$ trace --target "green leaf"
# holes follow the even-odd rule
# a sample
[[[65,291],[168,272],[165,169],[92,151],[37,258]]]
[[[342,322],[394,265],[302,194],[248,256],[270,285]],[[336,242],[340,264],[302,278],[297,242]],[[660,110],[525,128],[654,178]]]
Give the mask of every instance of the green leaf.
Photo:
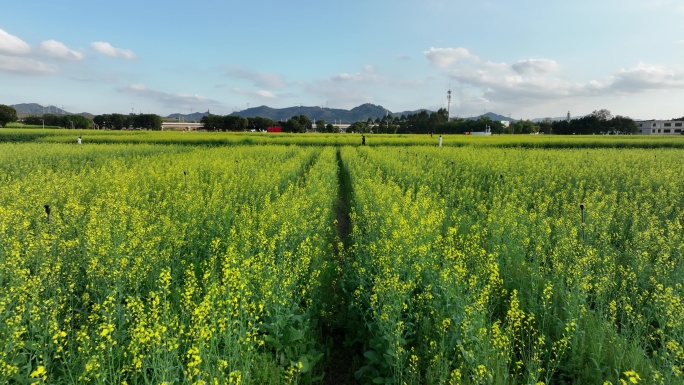
[[[25,354],[20,354],[16,356],[15,357],[12,361],[13,365],[18,366],[20,366],[27,363],[27,355]]]
[[[362,367],[354,373],[355,378],[356,380],[360,380],[363,376],[364,374],[369,368],[368,366],[364,366]]]
[[[25,341],[24,344],[24,348],[28,350],[36,350],[38,347],[34,342],[30,341]]]
[[[372,350],[368,350],[370,351],[366,351],[363,355],[371,361],[371,363],[378,363],[380,360],[376,352]]]
[[[304,334],[302,331],[291,328],[289,329],[287,340],[290,342],[292,342],[300,340],[304,338]]]
[[[306,373],[309,372],[312,366],[306,356],[302,356],[301,358],[300,356],[299,362],[301,362],[302,366],[300,369],[301,374],[302,373]]]
[[[309,359],[312,366],[319,362],[323,357],[325,355],[321,352],[311,355],[307,355],[307,356]]]

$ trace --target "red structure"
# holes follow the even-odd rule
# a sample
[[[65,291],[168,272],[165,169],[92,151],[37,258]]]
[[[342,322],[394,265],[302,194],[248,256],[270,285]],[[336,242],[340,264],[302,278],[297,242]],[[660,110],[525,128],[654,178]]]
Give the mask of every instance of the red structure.
[[[282,132],[282,127],[278,126],[272,126],[274,127],[269,127],[267,128],[267,132],[271,133]]]

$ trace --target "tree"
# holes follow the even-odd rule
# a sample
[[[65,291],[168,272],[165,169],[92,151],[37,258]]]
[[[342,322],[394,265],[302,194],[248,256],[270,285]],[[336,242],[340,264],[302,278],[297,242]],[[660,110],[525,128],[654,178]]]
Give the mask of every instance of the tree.
[[[109,114],[101,114],[103,115],[98,115],[93,118],[93,122],[101,129],[104,129],[111,128],[107,125],[111,124],[111,115]]]
[[[299,115],[289,119],[289,120],[282,125],[284,131],[286,132],[303,133],[312,128],[312,122],[307,116],[303,115]]]
[[[539,125],[539,132],[542,133],[547,134],[551,134],[553,130],[554,122],[551,118],[547,118],[540,122]]]
[[[326,132],[326,128],[325,121],[326,120],[320,119],[316,121],[316,131],[318,132],[322,132],[322,133]]]
[[[163,121],[160,115],[153,114],[139,114],[133,116],[133,126],[136,128],[152,130],[161,130]]]
[[[628,117],[617,115],[611,119],[609,123],[613,132],[617,133],[632,134],[637,133],[638,129],[636,122],[632,119]]]
[[[207,131],[217,131],[221,129],[222,123],[222,116],[208,114],[202,117],[200,121],[203,125],[203,129]]]
[[[422,134],[431,132],[435,128],[431,126],[430,116],[426,110],[422,110],[415,114],[411,114],[406,117],[406,120],[401,130],[408,133],[415,133]]]
[[[554,134],[562,135],[567,134],[572,134],[572,130],[571,123],[572,121],[562,120],[560,121],[554,121],[551,128],[549,133]]]
[[[5,105],[0,105],[0,127],[4,127],[8,123],[17,121],[17,115],[16,111],[13,107]]]
[[[352,124],[347,128],[347,132],[352,133],[367,133],[368,131],[368,127],[366,122],[357,121]]]
[[[440,124],[448,122],[448,113],[447,109],[444,108],[440,108],[437,112],[430,114],[430,118],[431,124],[433,127]]]
[[[93,122],[102,129],[108,129],[121,130],[127,128],[132,125],[132,116],[115,113],[113,114],[106,114],[98,115],[93,118]]]
[[[331,133],[339,133],[339,131],[336,127],[329,123],[326,126],[326,132]]]
[[[29,125],[42,125],[42,118],[34,115],[30,115],[32,116],[28,116],[23,119],[24,124]]]
[[[227,131],[244,131],[248,126],[248,122],[246,118],[238,116],[232,115],[227,115],[222,118],[222,130]]]
[[[377,118],[373,125],[373,131],[377,133],[396,133],[398,128],[397,124],[394,124],[395,120],[391,115],[387,114],[381,118],[383,119]],[[398,120],[395,121],[398,122]]]
[[[134,124],[135,118],[134,116],[114,113],[110,117],[110,124],[112,129],[119,130],[125,129],[129,127]]]
[[[593,111],[591,115],[595,117],[599,120],[604,121],[611,120],[612,116],[609,110],[605,109],[600,109],[602,110],[597,110]]]
[[[82,129],[88,129],[92,128],[92,121],[83,116],[79,115],[63,115],[61,119],[61,126],[65,128]]]
[[[539,125],[529,120],[522,120],[514,122],[510,126],[511,130],[513,134],[529,134],[534,133],[539,131],[540,129]]]
[[[247,117],[248,125],[248,129],[252,130],[261,131],[265,131],[269,127],[275,126],[277,123],[273,120],[269,118],[259,117]]]

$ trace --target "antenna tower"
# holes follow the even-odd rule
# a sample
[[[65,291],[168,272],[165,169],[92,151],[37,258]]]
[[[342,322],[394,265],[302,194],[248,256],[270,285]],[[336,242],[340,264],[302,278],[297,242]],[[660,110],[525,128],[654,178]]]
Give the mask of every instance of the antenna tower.
[[[449,89],[447,93],[447,115],[448,121],[450,118],[450,111],[451,95],[452,91]]]

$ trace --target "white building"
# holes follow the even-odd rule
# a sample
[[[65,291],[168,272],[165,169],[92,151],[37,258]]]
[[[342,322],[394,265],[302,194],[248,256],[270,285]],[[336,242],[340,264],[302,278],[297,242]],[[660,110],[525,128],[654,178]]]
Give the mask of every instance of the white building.
[[[684,121],[680,120],[648,120],[646,121],[637,121],[635,122],[638,128],[637,134],[663,135],[674,134],[681,135],[684,123]]]

